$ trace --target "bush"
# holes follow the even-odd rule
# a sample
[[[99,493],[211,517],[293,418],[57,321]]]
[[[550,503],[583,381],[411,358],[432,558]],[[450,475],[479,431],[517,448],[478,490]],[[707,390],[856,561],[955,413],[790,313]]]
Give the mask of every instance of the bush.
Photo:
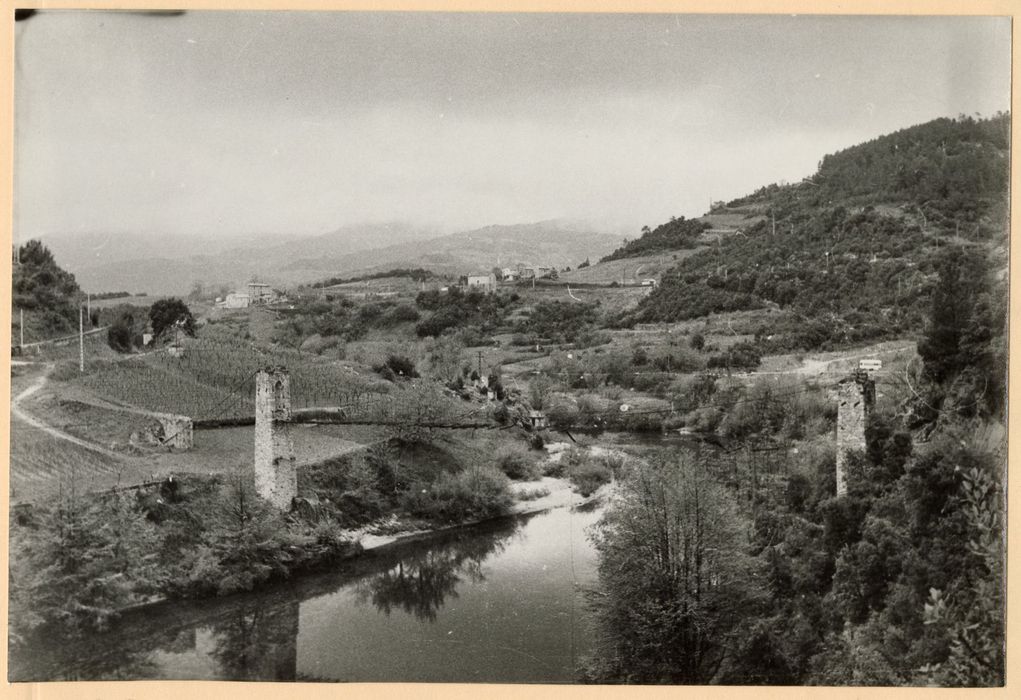
[[[108,345],[117,352],[126,353],[132,350],[134,335],[134,319],[132,314],[126,312],[117,318],[111,325],[108,330],[107,337]]]
[[[417,309],[413,306],[409,304],[399,304],[390,310],[387,315],[387,319],[395,323],[408,322],[415,322],[419,320],[420,315]]]
[[[495,461],[498,468],[508,477],[513,480],[533,480],[539,477],[540,473],[534,458],[524,448],[514,446],[503,448],[497,453]]]
[[[375,365],[372,369],[389,381],[395,381],[398,377],[409,378],[417,378],[419,375],[415,368],[414,362],[407,357],[396,355],[389,355],[384,365]]]
[[[685,425],[691,430],[695,432],[708,433],[714,432],[724,418],[724,414],[716,407],[709,406],[696,409],[688,413],[685,417]]]
[[[665,413],[637,412],[627,412],[620,415],[620,422],[621,426],[625,431],[632,432],[660,432],[663,427]]]
[[[531,489],[525,489],[517,493],[517,501],[530,501],[543,498],[549,495],[550,491],[544,487],[538,487]]]
[[[404,508],[412,515],[443,523],[455,523],[494,517],[506,513],[513,502],[507,477],[493,468],[472,467],[456,474],[442,473],[432,485],[425,488],[410,490],[404,501]]]
[[[561,430],[570,429],[578,423],[579,417],[579,411],[571,401],[565,398],[556,400],[549,405],[547,409],[549,423],[553,428]]]
[[[396,480],[390,468],[389,454],[383,447],[373,450],[367,457],[363,452],[345,455],[305,467],[298,472],[298,492],[309,495],[324,505],[332,520],[344,527],[357,527],[381,516],[388,506],[387,498],[395,489]]]
[[[10,585],[11,622],[10,637],[16,640],[38,625],[57,624],[74,631],[102,629],[121,607],[139,602],[154,589],[155,577],[151,553],[156,546],[156,530],[140,510],[133,494],[121,493],[98,498],[75,496],[73,491],[48,507],[42,507],[32,513],[27,524],[12,527]]]
[[[310,336],[303,341],[299,348],[301,351],[320,354],[327,350],[337,347],[341,339],[337,336],[329,336],[323,337],[317,333]]]
[[[581,495],[586,497],[592,494],[603,485],[609,483],[613,477],[613,473],[603,460],[587,458],[577,464],[569,464],[569,478]]]
[[[707,362],[707,367],[712,368],[743,369],[755,369],[761,362],[761,356],[757,348],[752,343],[743,342],[732,345],[723,352],[711,356]]]

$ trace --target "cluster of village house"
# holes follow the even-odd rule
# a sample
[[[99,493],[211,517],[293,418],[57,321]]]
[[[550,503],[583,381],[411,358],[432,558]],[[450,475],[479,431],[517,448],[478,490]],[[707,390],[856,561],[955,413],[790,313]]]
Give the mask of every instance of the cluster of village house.
[[[223,308],[246,308],[253,305],[270,303],[277,300],[279,295],[269,284],[253,282],[247,284],[247,292],[234,292],[227,294],[225,298],[216,297],[216,306]]]
[[[522,280],[554,278],[556,274],[556,268],[543,266],[527,266],[520,264],[516,267],[501,268],[499,276],[494,272],[470,274],[466,277],[465,287],[487,291],[495,291],[498,282],[510,282]],[[245,292],[237,291],[229,293],[224,297],[217,297],[215,301],[217,308],[238,309],[281,301],[282,294],[266,283],[249,282]],[[376,296],[386,296],[386,293],[377,293]],[[345,285],[334,285],[339,288]]]
[[[508,282],[533,279],[546,279],[554,277],[556,269],[552,267],[536,266],[525,266],[520,264],[514,268],[501,268],[499,277],[493,272],[468,275],[466,284],[468,288],[482,289],[486,291],[495,290],[497,282],[503,281]]]

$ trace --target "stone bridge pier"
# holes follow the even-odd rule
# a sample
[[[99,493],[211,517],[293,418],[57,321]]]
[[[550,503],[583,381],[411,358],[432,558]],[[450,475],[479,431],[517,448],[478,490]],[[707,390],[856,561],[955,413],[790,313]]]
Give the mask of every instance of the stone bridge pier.
[[[289,373],[282,367],[269,367],[256,373],[255,421],[254,438],[254,469],[256,492],[280,510],[288,510],[297,494],[296,466],[293,445],[289,432],[291,413]]]
[[[838,406],[837,419],[836,452],[836,495],[841,496],[847,494],[847,456],[849,451],[864,451],[867,447],[865,433],[868,419],[874,409],[876,395],[875,382],[866,372],[858,371],[837,384],[835,393]]]

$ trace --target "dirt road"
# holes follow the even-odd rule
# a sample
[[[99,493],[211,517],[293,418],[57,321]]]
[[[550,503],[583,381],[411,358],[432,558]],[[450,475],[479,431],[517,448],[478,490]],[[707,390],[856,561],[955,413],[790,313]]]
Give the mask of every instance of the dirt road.
[[[118,454],[99,446],[62,431],[46,423],[26,412],[21,405],[23,401],[43,389],[48,381],[48,376],[54,365],[47,365],[45,371],[41,374],[26,388],[11,399],[11,416],[58,439],[64,440],[89,450],[108,457],[119,458]]]

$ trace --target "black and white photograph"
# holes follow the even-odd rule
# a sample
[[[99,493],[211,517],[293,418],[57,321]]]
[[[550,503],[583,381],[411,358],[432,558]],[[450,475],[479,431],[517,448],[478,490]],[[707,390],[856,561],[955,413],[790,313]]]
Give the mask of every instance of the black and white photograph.
[[[1006,679],[1007,405],[1012,16],[569,12],[43,9],[13,9],[13,208],[10,315],[8,682],[171,680],[293,682],[1003,688]]]

